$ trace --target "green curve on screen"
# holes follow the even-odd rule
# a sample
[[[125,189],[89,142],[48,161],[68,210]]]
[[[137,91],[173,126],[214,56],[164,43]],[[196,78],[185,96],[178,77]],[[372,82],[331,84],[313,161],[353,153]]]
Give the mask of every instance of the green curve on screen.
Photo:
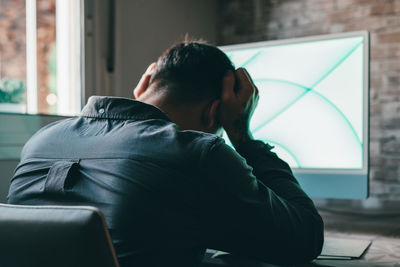
[[[263,53],[263,51],[259,51],[252,56],[240,66],[244,68],[246,65],[247,65],[253,61],[262,53]]]
[[[263,142],[278,146],[292,156],[293,160],[295,161],[299,168],[301,168],[301,165],[299,161],[293,152],[292,152],[285,146],[277,142],[265,139],[262,139]]]
[[[287,84],[304,89],[305,91],[274,115],[266,121],[261,124],[253,129],[252,132],[254,133],[258,131],[285,111],[298,101],[309,92],[316,94],[317,96],[326,102],[336,111],[349,127],[353,134],[357,140],[357,141],[360,145],[362,143],[356,131],[351,123],[345,115],[335,104],[322,94],[310,88],[307,88],[306,86],[289,81],[274,79],[257,79],[259,80],[255,80],[255,82],[266,82],[264,81],[271,82],[282,83]]]
[[[340,109],[324,96],[312,89],[316,86],[332,73],[336,69],[364,42],[362,41],[358,43],[354,47],[347,52],[344,57],[343,57],[324,74],[309,88],[303,85],[295,83],[290,81],[267,79],[259,79],[254,81],[271,81],[280,82],[288,84],[299,87],[306,91],[292,101],[281,110],[272,117],[253,130],[253,133],[256,132],[269,123],[277,117],[287,110],[302,98],[308,93],[312,91],[327,102],[337,110],[341,116],[349,126],[353,134],[357,140],[359,144],[361,144],[361,140],[350,122]]]
[[[349,120],[339,108],[330,100],[320,93],[314,90],[312,90],[312,93],[316,94],[318,96],[322,99],[324,100],[336,110],[345,121],[349,127],[359,144],[361,145],[362,143],[356,131],[353,126]]]

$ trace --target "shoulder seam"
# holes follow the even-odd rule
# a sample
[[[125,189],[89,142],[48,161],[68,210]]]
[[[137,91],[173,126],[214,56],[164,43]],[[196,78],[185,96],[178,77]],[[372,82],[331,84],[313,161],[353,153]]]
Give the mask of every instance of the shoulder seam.
[[[201,155],[200,162],[203,163],[205,158],[210,152],[213,148],[219,144],[222,144],[222,142],[224,140],[217,136],[215,136],[210,140],[208,142],[207,147],[203,150]]]

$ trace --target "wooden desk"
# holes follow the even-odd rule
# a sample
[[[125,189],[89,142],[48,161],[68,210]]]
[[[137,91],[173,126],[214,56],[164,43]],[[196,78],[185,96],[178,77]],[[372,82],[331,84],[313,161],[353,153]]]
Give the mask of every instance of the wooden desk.
[[[400,206],[396,209],[389,211],[371,212],[343,211],[324,209],[320,209],[321,216],[324,218],[325,228],[325,235],[333,237],[363,239],[372,240],[372,244],[360,259],[348,260],[316,260],[309,264],[303,265],[304,267],[327,266],[347,267],[348,266],[379,266],[384,267],[389,266],[396,267],[400,267]],[[219,266],[246,267],[271,267],[276,265],[263,263],[252,260],[236,258],[233,256],[229,258],[213,260],[211,259],[205,259],[203,267]]]

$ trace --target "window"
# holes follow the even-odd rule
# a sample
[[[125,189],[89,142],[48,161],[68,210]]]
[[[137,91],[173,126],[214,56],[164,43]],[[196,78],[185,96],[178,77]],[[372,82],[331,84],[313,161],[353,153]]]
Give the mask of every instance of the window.
[[[82,104],[83,86],[83,22],[82,18],[83,0],[0,0],[0,112],[43,114],[76,115],[80,110]]]

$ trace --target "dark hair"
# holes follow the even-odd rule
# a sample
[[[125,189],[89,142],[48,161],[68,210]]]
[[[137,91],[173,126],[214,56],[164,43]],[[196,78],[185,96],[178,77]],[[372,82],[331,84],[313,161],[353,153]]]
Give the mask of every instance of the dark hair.
[[[184,41],[174,45],[169,48],[158,58],[157,63],[149,84],[155,84],[156,90],[163,90],[169,101],[176,105],[184,104],[188,104],[210,98],[220,98],[224,75],[229,70],[234,70],[234,66],[228,57],[218,48],[199,41]]]

